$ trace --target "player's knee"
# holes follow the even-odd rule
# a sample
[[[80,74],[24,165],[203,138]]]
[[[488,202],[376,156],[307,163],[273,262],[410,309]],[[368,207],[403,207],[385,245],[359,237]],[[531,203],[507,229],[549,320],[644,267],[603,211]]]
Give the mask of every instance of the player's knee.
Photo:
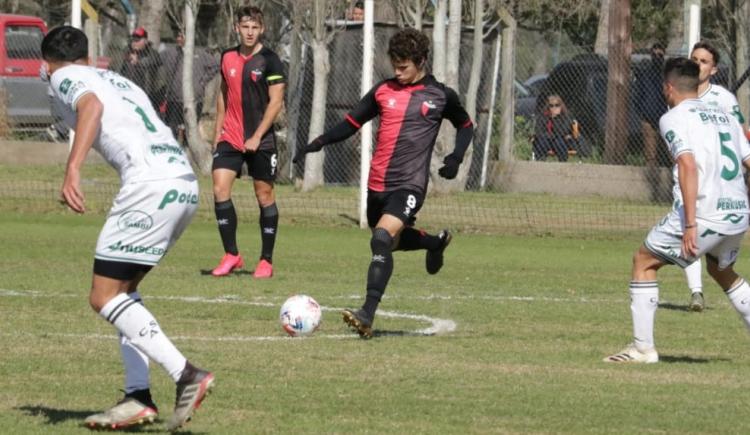
[[[382,228],[375,228],[373,231],[370,243],[371,249],[373,253],[382,254],[386,252],[390,253],[393,241],[393,239],[386,229]]]
[[[226,186],[220,185],[214,185],[213,190],[214,198],[215,202],[224,202],[229,200],[231,196],[231,188]]]

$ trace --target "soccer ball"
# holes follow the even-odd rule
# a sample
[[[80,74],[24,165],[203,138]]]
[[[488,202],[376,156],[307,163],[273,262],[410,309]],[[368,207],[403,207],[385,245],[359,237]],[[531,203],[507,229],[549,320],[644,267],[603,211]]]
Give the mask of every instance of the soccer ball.
[[[319,326],[321,322],[321,310],[320,306],[312,297],[305,295],[294,295],[287,299],[282,306],[280,312],[280,322],[284,331],[293,337],[306,336],[312,334]]]

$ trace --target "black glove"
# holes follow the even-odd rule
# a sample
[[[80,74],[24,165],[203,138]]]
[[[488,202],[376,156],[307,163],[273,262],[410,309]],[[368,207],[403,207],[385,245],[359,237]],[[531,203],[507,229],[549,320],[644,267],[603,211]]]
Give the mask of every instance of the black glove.
[[[451,154],[444,158],[443,163],[445,165],[438,170],[438,174],[442,177],[446,179],[453,179],[457,176],[459,167],[461,160],[455,156]]]
[[[293,163],[303,162],[307,153],[316,152],[320,151],[324,145],[320,139],[321,138],[316,138],[315,140],[303,147],[301,151],[293,158]]]

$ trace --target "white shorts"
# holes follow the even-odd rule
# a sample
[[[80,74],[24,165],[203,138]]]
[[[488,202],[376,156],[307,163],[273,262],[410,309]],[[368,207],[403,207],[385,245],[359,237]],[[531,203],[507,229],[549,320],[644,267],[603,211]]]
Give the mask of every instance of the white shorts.
[[[113,201],[113,205],[98,238],[95,255],[96,259],[110,261],[132,263],[151,266],[156,265],[180,236],[191,220],[197,209],[199,200],[199,186],[194,175],[184,177],[136,183],[130,183],[123,186]]]
[[[668,264],[675,264],[684,268],[705,254],[714,258],[718,263],[719,269],[725,269],[736,261],[745,232],[733,235],[720,234],[705,227],[699,223],[697,229],[697,242],[698,252],[695,257],[683,257],[681,252],[683,232],[680,216],[673,210],[651,229],[644,242],[645,247],[656,257]]]

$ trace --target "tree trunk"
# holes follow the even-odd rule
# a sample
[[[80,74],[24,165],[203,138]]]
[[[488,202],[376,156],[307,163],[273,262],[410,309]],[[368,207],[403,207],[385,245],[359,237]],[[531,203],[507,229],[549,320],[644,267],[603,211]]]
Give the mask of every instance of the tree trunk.
[[[327,45],[325,22],[326,16],[326,0],[315,0],[313,12],[315,16],[312,45],[314,69],[314,86],[308,142],[310,142],[323,133],[325,126],[326,107],[328,83],[328,75],[330,71],[329,51]],[[324,184],[324,173],[325,149],[318,152],[307,154],[305,161],[305,166],[302,190],[309,191]]]
[[[500,123],[500,148],[498,152],[498,160],[507,162],[513,159],[514,118],[515,108],[514,88],[515,74],[515,49],[516,43],[517,21],[504,9],[500,9],[500,16],[505,26],[502,31],[501,62],[501,73],[500,106],[502,109]]]
[[[611,4],[613,4],[611,0],[601,0],[599,20],[595,45],[594,49],[595,53],[606,57],[608,52],[609,28],[612,23],[609,18]],[[613,2],[616,4],[617,0]]]
[[[612,2],[610,10],[608,72],[607,103],[604,162],[610,164],[624,164],[628,140],[629,124],[629,106],[630,58],[632,49],[631,40],[631,21],[630,0],[617,0]]]
[[[462,15],[461,0],[449,0],[449,10],[447,38],[447,50],[441,47],[438,51],[445,51],[445,84],[460,94],[458,84]],[[437,172],[442,165],[444,157],[452,152],[455,142],[455,130],[451,124],[444,122],[441,126],[431,160],[431,174],[434,189],[439,192],[446,192],[464,189],[459,187],[456,180],[448,180],[441,178]]]
[[[183,48],[182,81],[182,88],[184,104],[184,121],[186,125],[186,136],[188,149],[192,159],[199,172],[205,175],[211,173],[212,157],[209,144],[204,141],[199,133],[194,88],[193,68],[195,45],[195,21],[197,14],[199,0],[188,0],[185,4],[184,12],[185,38],[185,44]]]
[[[444,81],[446,72],[445,42],[446,36],[445,18],[447,9],[447,0],[437,0],[437,4],[434,17],[433,36],[433,46],[432,55],[433,59],[432,68],[432,72],[438,81]]]
[[[139,25],[145,28],[148,33],[148,38],[155,48],[159,46],[160,42],[160,34],[162,19],[166,11],[166,4],[165,0],[150,0],[148,1],[144,1],[139,20]]]

